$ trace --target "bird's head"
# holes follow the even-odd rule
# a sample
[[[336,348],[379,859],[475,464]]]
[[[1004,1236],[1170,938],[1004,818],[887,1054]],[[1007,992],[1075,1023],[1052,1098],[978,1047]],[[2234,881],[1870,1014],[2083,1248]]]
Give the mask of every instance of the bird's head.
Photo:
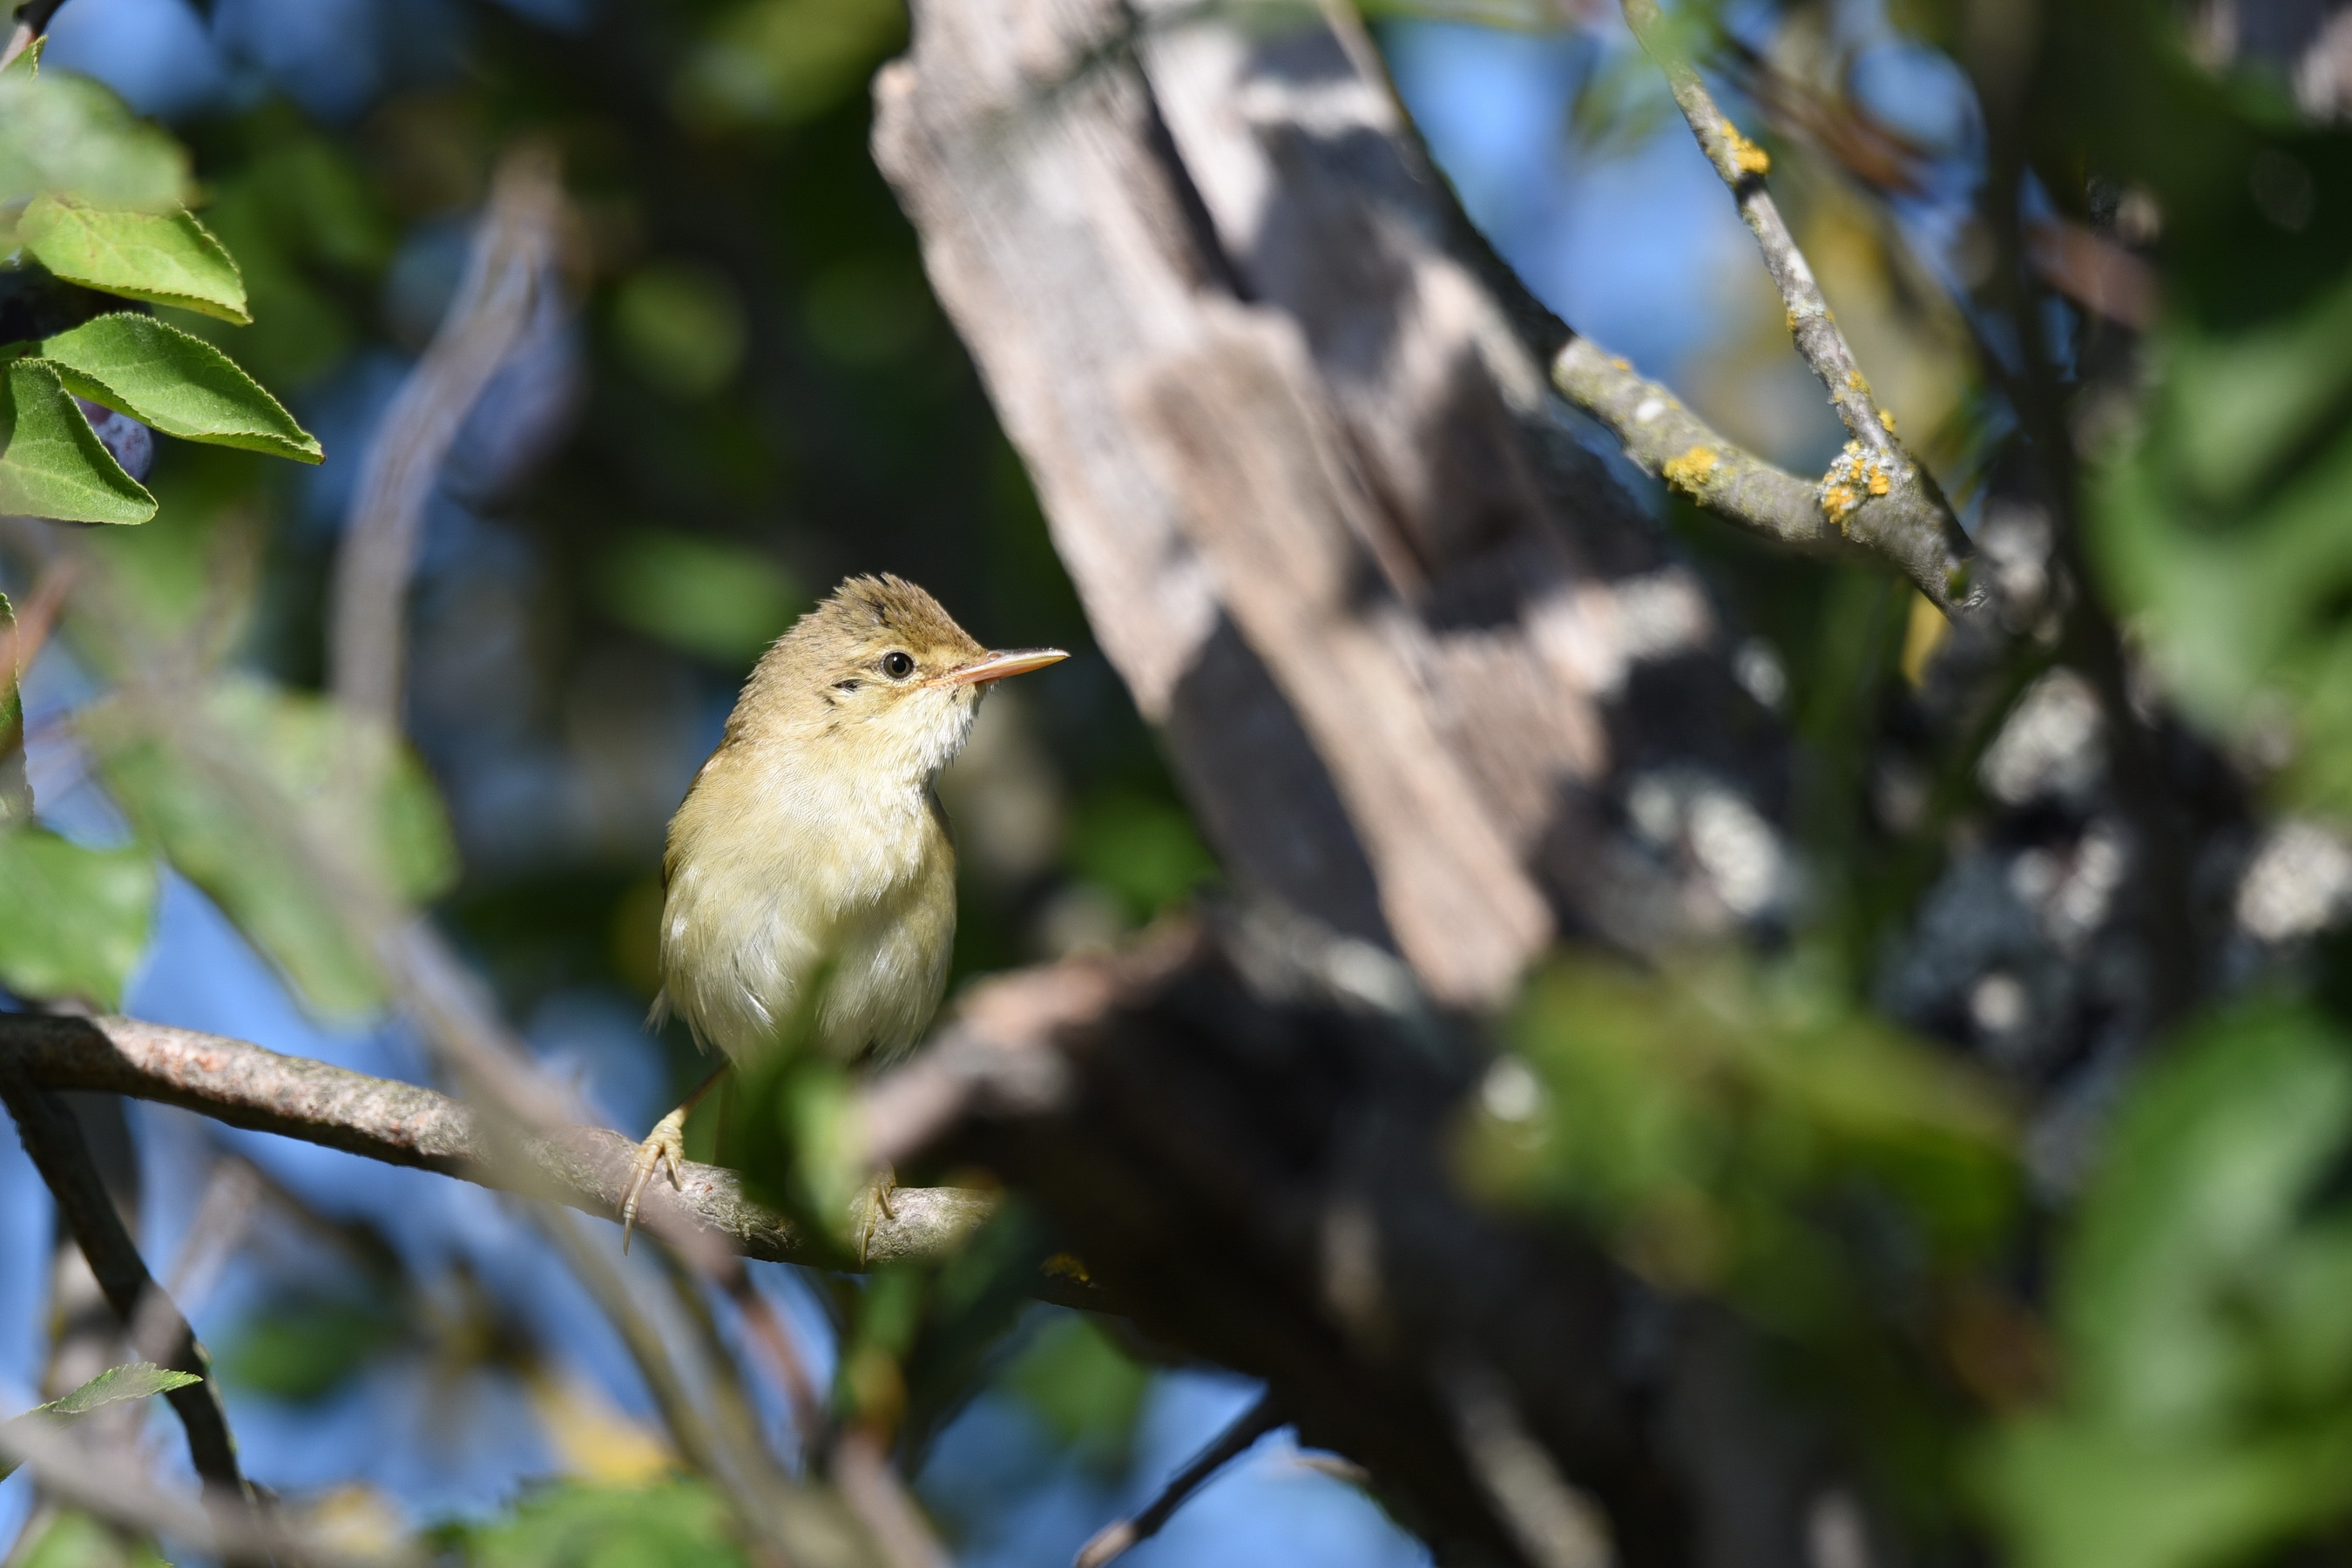
[[[803,745],[820,749],[878,778],[928,780],[951,761],[968,735],[980,699],[994,680],[1059,662],[1067,655],[1056,648],[986,649],[961,628],[931,595],[914,584],[887,574],[848,578],[773,644],[752,674],[738,718],[760,728],[781,730]]]

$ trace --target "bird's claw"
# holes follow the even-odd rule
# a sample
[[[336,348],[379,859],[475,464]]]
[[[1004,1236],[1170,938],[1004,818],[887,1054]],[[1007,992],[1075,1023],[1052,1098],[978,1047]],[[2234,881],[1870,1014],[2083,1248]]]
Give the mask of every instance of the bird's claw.
[[[856,1235],[857,1258],[861,1268],[868,1265],[873,1237],[878,1220],[895,1220],[896,1215],[890,1198],[898,1187],[894,1168],[886,1165],[862,1190],[859,1199],[859,1217]]]
[[[632,1175],[622,1209],[624,1255],[628,1252],[633,1230],[643,1193],[663,1163],[667,1162],[674,1189],[682,1190],[681,1168],[685,1156],[683,1129],[690,1106],[682,1106],[661,1120],[638,1147],[633,1163]]]

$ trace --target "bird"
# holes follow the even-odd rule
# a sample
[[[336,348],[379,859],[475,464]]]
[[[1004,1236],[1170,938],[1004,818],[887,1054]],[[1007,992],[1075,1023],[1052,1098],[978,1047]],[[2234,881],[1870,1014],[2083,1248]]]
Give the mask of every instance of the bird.
[[[957,917],[955,849],[935,782],[967,741],[981,700],[995,681],[1067,658],[1057,647],[984,648],[925,589],[893,574],[851,576],[775,640],[750,674],[716,748],[698,771],[668,826],[663,864],[658,991],[647,1024],[682,1018],[698,1044],[729,1058],[640,1143],[623,1208],[625,1252],[644,1191],[665,1163],[679,1186],[685,1119],[731,1066],[754,1066],[791,1043],[852,1068],[886,1068],[911,1052],[938,1008],[949,973]]]

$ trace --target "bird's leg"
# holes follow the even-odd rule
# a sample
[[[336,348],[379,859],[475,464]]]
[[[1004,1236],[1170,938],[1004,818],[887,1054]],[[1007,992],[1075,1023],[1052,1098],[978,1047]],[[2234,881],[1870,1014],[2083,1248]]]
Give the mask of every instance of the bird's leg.
[[[639,1146],[633,1165],[632,1176],[622,1209],[624,1254],[628,1252],[635,1220],[644,1191],[666,1160],[674,1187],[682,1190],[680,1172],[685,1156],[682,1130],[690,1113],[729,1070],[724,1065],[712,1073],[655,1127]]]
[[[890,1199],[898,1187],[894,1167],[886,1163],[863,1189],[859,1197],[859,1220],[856,1232],[857,1254],[861,1268],[868,1262],[873,1234],[879,1219],[895,1220],[896,1216]]]

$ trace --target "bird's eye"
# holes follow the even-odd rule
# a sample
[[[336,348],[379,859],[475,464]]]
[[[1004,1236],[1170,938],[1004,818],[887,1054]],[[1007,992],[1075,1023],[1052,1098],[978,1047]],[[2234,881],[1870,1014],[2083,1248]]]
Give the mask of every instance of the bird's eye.
[[[895,679],[904,679],[913,673],[916,661],[905,651],[893,650],[885,655],[880,662],[880,667],[885,674]]]

